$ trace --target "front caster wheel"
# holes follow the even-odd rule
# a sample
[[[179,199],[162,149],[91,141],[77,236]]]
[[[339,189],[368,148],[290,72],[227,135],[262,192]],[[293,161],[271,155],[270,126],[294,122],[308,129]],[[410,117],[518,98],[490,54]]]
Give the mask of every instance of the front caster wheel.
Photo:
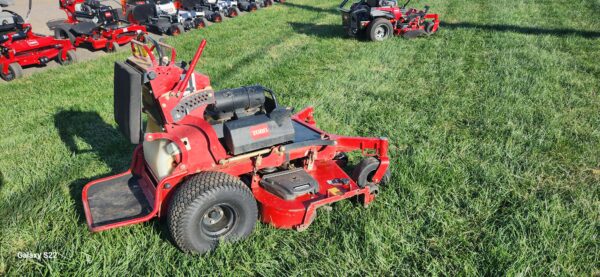
[[[62,57],[64,49],[59,52],[58,58],[58,62],[62,65],[68,65],[77,62],[78,59],[75,51],[73,50],[68,50],[66,53],[66,57],[64,60]]]
[[[389,182],[391,175],[389,168],[385,173],[380,182],[376,184],[371,180],[376,171],[379,167],[380,161],[373,157],[369,157],[362,160],[354,169],[352,173],[352,178],[356,183],[359,187],[363,188],[367,186],[372,186]]]
[[[11,63],[8,67],[8,73],[3,73],[0,66],[0,76],[3,80],[7,81],[11,81],[15,79],[21,78],[23,75],[23,70],[20,64],[16,63]]]
[[[120,47],[118,43],[114,41],[113,42],[107,43],[105,49],[106,52],[110,53],[118,51],[119,47]]]
[[[257,204],[250,189],[240,180],[234,176],[218,172],[202,172],[189,178],[180,185],[170,201],[167,219],[169,231],[176,245],[183,251],[198,254],[202,254],[214,249],[220,241],[236,241],[248,237],[254,229],[258,216]]]

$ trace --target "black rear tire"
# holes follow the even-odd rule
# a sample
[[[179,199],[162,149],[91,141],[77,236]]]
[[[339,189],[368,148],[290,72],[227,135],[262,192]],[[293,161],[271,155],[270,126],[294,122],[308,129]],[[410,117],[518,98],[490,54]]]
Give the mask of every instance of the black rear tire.
[[[243,239],[249,236],[255,227],[258,216],[257,204],[250,189],[239,179],[231,175],[218,172],[202,172],[189,178],[180,185],[170,201],[168,210],[167,221],[169,231],[176,245],[184,252],[202,254],[214,249],[220,241],[235,241]]]
[[[389,20],[385,18],[377,18],[368,25],[367,32],[371,41],[383,41],[390,37],[393,33],[393,27]]]
[[[22,77],[23,75],[23,70],[20,64],[19,64],[15,62],[10,64],[8,69],[10,73],[6,74],[0,72],[0,76],[3,80],[7,81],[11,81]]]

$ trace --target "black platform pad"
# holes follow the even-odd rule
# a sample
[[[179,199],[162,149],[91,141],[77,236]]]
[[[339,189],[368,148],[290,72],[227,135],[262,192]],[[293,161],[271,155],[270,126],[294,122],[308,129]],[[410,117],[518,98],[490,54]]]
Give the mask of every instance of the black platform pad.
[[[88,200],[88,204],[93,221],[92,227],[96,227],[104,225],[132,219],[144,216],[150,213],[152,209],[145,196],[139,183],[139,178],[130,174],[102,182],[94,185],[89,188],[87,192]]]

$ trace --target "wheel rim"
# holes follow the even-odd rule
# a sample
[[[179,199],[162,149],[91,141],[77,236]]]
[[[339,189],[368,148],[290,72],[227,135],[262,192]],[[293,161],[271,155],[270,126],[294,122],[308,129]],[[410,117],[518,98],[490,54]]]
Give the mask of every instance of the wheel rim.
[[[387,29],[384,25],[380,25],[382,26],[378,26],[375,30],[375,38],[378,40],[382,40],[386,38],[384,37],[387,37],[388,30]]]
[[[221,237],[229,233],[236,222],[236,214],[233,208],[227,204],[224,203],[215,205],[208,209],[203,215],[199,223],[202,233],[210,237],[215,238]]]

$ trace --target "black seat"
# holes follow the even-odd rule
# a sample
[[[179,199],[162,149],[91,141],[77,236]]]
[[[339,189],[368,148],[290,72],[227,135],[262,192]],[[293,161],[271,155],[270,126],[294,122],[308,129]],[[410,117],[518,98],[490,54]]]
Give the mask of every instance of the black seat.
[[[379,0],[366,0],[366,4],[370,7],[379,7]]]
[[[139,22],[143,24],[148,23],[150,18],[154,17],[155,13],[155,6],[151,4],[142,4],[144,5],[139,5],[134,7],[133,12],[134,19]]]
[[[183,0],[182,2],[182,6],[186,9],[193,9],[197,7],[202,5],[202,1],[200,0]]]

